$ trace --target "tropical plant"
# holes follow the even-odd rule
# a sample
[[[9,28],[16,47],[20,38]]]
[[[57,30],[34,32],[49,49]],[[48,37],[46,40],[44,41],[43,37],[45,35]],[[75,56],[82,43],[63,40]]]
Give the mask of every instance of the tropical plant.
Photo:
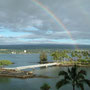
[[[61,51],[56,51],[51,54],[52,57],[53,55],[53,59],[59,61],[57,60],[62,60],[66,58],[69,58],[69,56],[68,56],[66,51],[65,50],[63,51],[59,52]]]
[[[87,84],[90,88],[90,80],[89,80],[85,78],[86,74],[86,71],[82,70],[78,70],[78,67],[76,65],[74,66],[70,69],[69,67],[67,72],[65,71],[61,71],[59,72],[59,76],[64,76],[64,78],[57,82],[56,87],[58,89],[65,85],[70,84],[72,84],[73,88],[73,90],[75,90],[75,87],[80,88],[82,89],[80,90],[84,90],[84,84]]]
[[[42,90],[49,90],[51,87],[46,83],[45,83],[39,88]]]
[[[46,63],[47,61],[47,56],[45,52],[42,52],[40,55],[40,63]]]
[[[13,64],[11,61],[7,60],[0,60],[0,66],[5,66]]]
[[[50,55],[52,56],[54,60],[59,60],[60,58],[59,52],[57,51],[54,52]]]

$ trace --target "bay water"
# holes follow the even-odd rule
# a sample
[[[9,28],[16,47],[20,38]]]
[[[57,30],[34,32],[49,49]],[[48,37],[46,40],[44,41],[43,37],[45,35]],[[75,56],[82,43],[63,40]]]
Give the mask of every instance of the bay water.
[[[58,77],[58,74],[60,70],[67,70],[67,67],[50,67],[46,68],[38,68],[32,71],[35,72],[33,73],[40,75],[44,75],[54,77],[56,78],[45,79],[47,78],[36,78],[20,79],[12,78],[0,77],[0,90],[40,90],[40,88],[44,83],[48,83],[51,87],[51,89],[49,90],[57,90],[55,86],[56,85],[56,81],[57,83],[61,77]],[[13,62],[14,62],[14,64],[7,67],[15,67],[20,66],[33,65],[38,64],[39,60],[40,60],[39,56],[41,55],[38,54],[0,54],[0,60],[9,60]],[[72,90],[72,86],[71,85],[68,85],[64,86],[61,88],[59,89],[62,90]],[[84,68],[86,67],[81,68],[87,71],[87,76],[86,78],[90,79],[90,67]],[[86,84],[85,86],[85,90],[90,90],[90,89]],[[51,61],[52,61],[52,57],[48,55],[48,60]],[[26,69],[30,71],[32,69]],[[77,89],[75,90],[79,90],[81,89]]]

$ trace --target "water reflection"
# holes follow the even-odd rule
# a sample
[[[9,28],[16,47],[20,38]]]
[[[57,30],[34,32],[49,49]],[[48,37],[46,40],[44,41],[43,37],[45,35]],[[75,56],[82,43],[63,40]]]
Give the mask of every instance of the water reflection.
[[[40,90],[40,86],[41,87],[43,83],[50,83],[48,84],[52,87],[51,88],[50,90],[57,90],[55,86],[56,84],[59,79],[59,78],[48,79],[38,78],[23,79],[9,78],[2,77],[1,79],[0,77],[0,90]],[[13,66],[11,67],[24,66],[32,64],[36,64],[34,63],[38,64],[39,63],[36,63],[40,61],[39,56],[38,54],[34,54],[28,55],[30,54],[24,55],[16,55],[18,54],[14,55],[4,54],[0,54],[0,57],[3,61],[3,59],[7,59],[10,60],[16,64],[11,65]],[[59,71],[63,70],[67,70],[67,67],[50,67],[46,68],[41,68],[43,69],[38,68],[32,71],[36,74],[47,76],[57,77],[59,72]],[[87,74],[87,78],[90,79],[90,67],[85,68],[85,67],[80,68],[86,70]],[[59,90],[72,90],[72,86],[71,85],[69,85],[67,86],[63,87]],[[85,85],[85,90],[90,90],[90,89],[89,87]],[[32,69],[26,69],[29,71]],[[49,59],[50,60],[51,60],[50,56]],[[77,89],[75,90],[79,90],[81,89]]]
[[[10,78],[4,77],[0,77],[0,83],[9,83],[10,82]]]

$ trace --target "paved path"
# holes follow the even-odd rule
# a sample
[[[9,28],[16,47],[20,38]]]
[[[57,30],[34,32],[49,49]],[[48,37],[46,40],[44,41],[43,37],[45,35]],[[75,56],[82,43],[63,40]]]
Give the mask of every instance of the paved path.
[[[12,69],[19,70],[28,69],[32,69],[40,67],[45,67],[58,65],[58,63],[49,63],[47,64],[41,64],[33,65],[23,66],[12,68],[4,68],[7,69]]]

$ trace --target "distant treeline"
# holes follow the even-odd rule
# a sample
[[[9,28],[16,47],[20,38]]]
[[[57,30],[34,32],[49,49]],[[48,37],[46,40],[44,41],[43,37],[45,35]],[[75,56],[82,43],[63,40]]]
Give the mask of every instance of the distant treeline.
[[[49,53],[50,53],[57,50],[58,49],[25,49],[27,50],[23,49],[0,49],[0,54],[27,54],[36,53],[40,53],[44,51],[44,52]]]

